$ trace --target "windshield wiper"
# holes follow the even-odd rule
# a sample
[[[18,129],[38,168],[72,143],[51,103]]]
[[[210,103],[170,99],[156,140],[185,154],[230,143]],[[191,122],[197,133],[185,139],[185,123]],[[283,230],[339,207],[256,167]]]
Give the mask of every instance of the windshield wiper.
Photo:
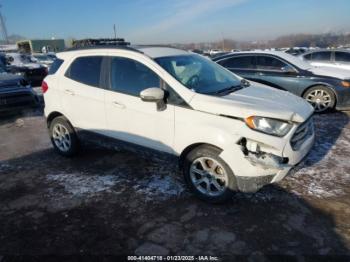
[[[235,85],[233,86],[232,86],[219,90],[213,93],[216,94],[231,93],[241,89],[244,87],[241,85]]]
[[[241,89],[245,87],[249,87],[250,86],[250,82],[245,79],[243,79],[241,80],[239,85],[235,85],[225,88],[221,90],[216,91],[215,94],[230,93],[234,92]]]

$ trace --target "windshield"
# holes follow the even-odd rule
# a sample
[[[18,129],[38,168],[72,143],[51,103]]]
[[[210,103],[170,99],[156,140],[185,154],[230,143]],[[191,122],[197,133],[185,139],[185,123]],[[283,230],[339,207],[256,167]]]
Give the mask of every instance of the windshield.
[[[242,80],[219,65],[201,56],[193,54],[194,55],[186,55],[163,57],[157,58],[154,60],[169,73],[186,87],[198,93],[208,94],[209,93],[216,93],[228,88],[240,86]]]

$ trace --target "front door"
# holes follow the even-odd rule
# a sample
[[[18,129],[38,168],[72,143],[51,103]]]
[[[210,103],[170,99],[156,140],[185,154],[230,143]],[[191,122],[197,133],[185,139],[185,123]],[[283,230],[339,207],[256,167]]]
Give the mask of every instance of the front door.
[[[258,55],[256,58],[257,65],[255,81],[283,90],[287,90],[299,96],[303,91],[303,87],[300,83],[300,77],[296,69],[290,65],[279,59],[273,56],[265,55]]]
[[[160,88],[162,80],[158,75],[147,66],[140,62],[126,57],[110,57],[110,89],[106,94],[106,117],[109,136],[129,142],[165,152],[172,153],[173,142],[174,138],[174,106],[168,104],[165,110],[159,111],[157,109],[156,103],[150,102],[143,102],[140,98],[140,92],[147,88],[156,87]]]

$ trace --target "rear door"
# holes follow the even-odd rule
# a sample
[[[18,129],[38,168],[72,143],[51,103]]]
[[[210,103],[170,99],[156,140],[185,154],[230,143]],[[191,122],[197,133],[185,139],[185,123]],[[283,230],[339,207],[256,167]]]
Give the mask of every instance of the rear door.
[[[335,62],[335,63],[337,67],[350,70],[350,52],[335,51],[335,56],[334,54]]]
[[[256,60],[254,55],[240,55],[238,56],[230,57],[225,59],[219,60],[218,63],[233,72],[239,75],[244,78],[249,79],[254,81],[256,77]]]
[[[64,113],[75,127],[97,132],[101,133],[105,128],[104,100],[103,77],[102,73],[105,58],[101,54],[97,55],[90,55],[81,56],[74,59],[64,75],[60,80],[60,87],[63,94],[62,104]]]
[[[301,80],[299,76],[296,68],[282,60],[274,56],[268,55],[257,55],[256,59],[257,65],[257,74],[256,78],[258,82],[277,88],[277,89],[286,90],[299,95],[303,92],[303,87],[300,83]]]

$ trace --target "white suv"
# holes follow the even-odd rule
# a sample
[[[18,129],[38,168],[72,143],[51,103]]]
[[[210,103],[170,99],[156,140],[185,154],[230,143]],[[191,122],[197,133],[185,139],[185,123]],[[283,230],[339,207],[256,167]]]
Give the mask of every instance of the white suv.
[[[82,134],[92,134],[115,141],[122,141],[178,156],[186,181],[194,192],[203,199],[214,202],[224,201],[236,191],[254,192],[267,184],[277,182],[284,178],[292,167],[302,160],[313,146],[314,134],[312,118],[313,108],[301,98],[284,91],[280,91],[260,84],[243,79],[211,61],[196,54],[172,48],[158,47],[97,47],[68,51],[57,54],[58,58],[52,66],[42,85],[45,102],[45,113],[53,146],[61,155],[70,156],[76,153]]]

